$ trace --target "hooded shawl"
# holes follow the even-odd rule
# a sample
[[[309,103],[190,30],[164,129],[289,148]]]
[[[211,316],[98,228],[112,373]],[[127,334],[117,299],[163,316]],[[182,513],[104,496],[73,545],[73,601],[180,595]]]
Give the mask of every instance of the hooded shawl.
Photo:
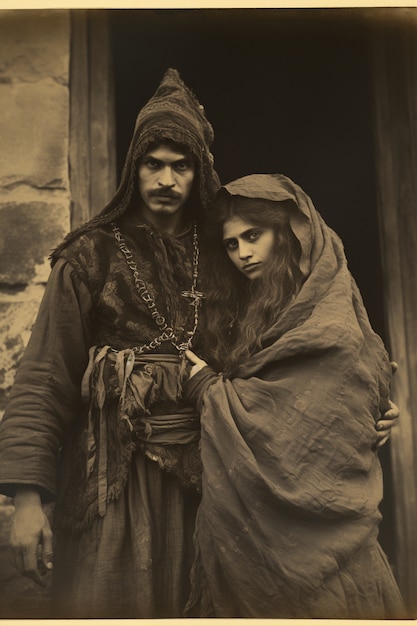
[[[291,226],[301,245],[301,267],[305,280],[297,296],[262,338],[262,348],[239,366],[232,380],[203,369],[189,381],[188,393],[201,409],[201,449],[203,469],[203,495],[197,518],[195,539],[197,555],[193,570],[193,592],[188,607],[190,615],[214,615],[218,617],[379,618],[401,610],[401,601],[393,577],[376,541],[380,514],[378,508],[382,495],[382,473],[375,449],[375,422],[388,407],[391,368],[383,343],[371,328],[360,294],[348,269],[342,243],[337,235],[326,225],[303,190],[283,175],[250,175],[224,186],[228,194],[288,203]]]

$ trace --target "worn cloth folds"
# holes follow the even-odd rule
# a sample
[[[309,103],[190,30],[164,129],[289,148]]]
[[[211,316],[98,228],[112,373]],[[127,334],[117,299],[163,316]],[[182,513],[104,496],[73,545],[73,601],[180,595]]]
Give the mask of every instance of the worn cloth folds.
[[[201,407],[201,443],[203,470],[202,500],[197,517],[195,540],[197,555],[192,574],[193,590],[187,609],[187,615],[226,617],[293,618],[331,618],[370,619],[405,616],[401,598],[386,559],[376,540],[381,517],[378,507],[382,497],[382,472],[375,448],[375,422],[387,408],[391,371],[387,354],[380,338],[373,332],[358,289],[348,269],[342,243],[336,234],[327,226],[302,190],[283,175],[248,176],[225,187],[231,194],[291,202],[293,230],[301,242],[305,281],[298,295],[262,338],[262,349],[239,366],[232,380],[212,375],[205,368],[189,381],[187,396]]]
[[[184,371],[176,349],[168,340],[154,349],[159,361],[132,362],[132,348],[151,343],[159,331],[132,278],[132,273],[116,243],[110,224],[116,220],[158,309],[173,326],[182,342],[194,324],[194,310],[180,294],[193,284],[193,223],[200,221],[204,209],[220,185],[210,150],[214,133],[199,102],[181,80],[176,70],[168,70],[148,107],[139,113],[117,191],[100,213],[68,235],[51,255],[52,269],[43,300],[0,427],[0,490],[12,498],[21,484],[37,488],[44,502],[56,501],[53,528],[55,538],[53,583],[57,617],[100,618],[181,617],[189,591],[189,569],[193,556],[192,533],[199,499],[200,461],[198,446],[198,418],[179,396],[178,380]],[[193,154],[196,174],[190,195],[184,207],[183,231],[174,235],[163,235],[142,218],[137,182],[140,159],[155,142],[173,142]],[[203,314],[193,339],[193,349],[202,350]]]
[[[139,448],[162,469],[175,474],[184,487],[200,490],[201,468],[199,453],[199,421],[192,406],[181,405],[182,383],[185,373],[182,359],[173,354],[153,354],[137,356],[131,348],[116,351],[109,345],[100,347],[94,346],[89,350],[89,360],[81,385],[82,396],[87,415],[85,470],[83,474],[91,485],[97,484],[97,494],[91,496],[91,502],[86,515],[83,511],[84,503],[74,497],[69,497],[75,487],[71,480],[63,491],[62,504],[57,511],[57,523],[84,526],[89,523],[95,510],[101,518],[106,515],[108,503],[120,495],[125,481],[115,481],[110,469],[118,467],[121,450],[131,455]],[[172,406],[177,406],[177,410],[173,413]]]

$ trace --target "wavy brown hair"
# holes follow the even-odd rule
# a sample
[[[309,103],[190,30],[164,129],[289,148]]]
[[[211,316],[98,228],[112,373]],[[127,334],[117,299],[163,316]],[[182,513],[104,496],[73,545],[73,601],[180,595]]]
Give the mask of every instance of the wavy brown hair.
[[[211,261],[211,266],[208,278],[206,311],[207,317],[207,337],[209,349],[209,359],[213,366],[227,375],[231,374],[237,365],[262,347],[262,336],[278,319],[300,288],[302,283],[302,276],[299,266],[301,247],[291,228],[289,218],[291,201],[281,202],[227,195],[222,191],[210,208],[205,242]],[[223,226],[226,221],[235,215],[257,227],[274,229],[275,239],[272,259],[259,279],[250,280],[243,276],[231,262],[223,244]]]

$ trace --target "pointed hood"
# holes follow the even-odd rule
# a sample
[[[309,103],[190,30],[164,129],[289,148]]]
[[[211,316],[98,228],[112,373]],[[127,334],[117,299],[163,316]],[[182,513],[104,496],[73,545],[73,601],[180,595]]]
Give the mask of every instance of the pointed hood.
[[[214,139],[214,130],[205,115],[204,108],[190,89],[184,84],[177,70],[170,68],[166,72],[154,95],[140,111],[137,118],[134,133],[122,174],[122,179],[119,192],[130,188],[132,171],[139,158],[144,155],[151,145],[165,141],[171,141],[184,147],[192,153],[197,163],[197,173],[199,185],[199,198],[202,206],[206,206],[213,197],[220,185],[219,179],[213,168],[214,158],[210,151],[210,147]]]
[[[166,141],[178,144],[191,152],[194,157],[196,165],[196,199],[194,208],[194,218],[202,216],[203,210],[213,198],[221,183],[213,166],[214,160],[210,147],[214,139],[214,130],[205,115],[204,108],[190,89],[184,84],[177,70],[170,68],[166,72],[154,95],[139,112],[136,122],[134,132],[126,158],[122,173],[120,184],[113,198],[97,216],[68,235],[64,241],[51,255],[52,262],[55,261],[62,249],[83,233],[87,232],[100,225],[108,223],[123,215],[135,199],[138,161],[152,145]]]

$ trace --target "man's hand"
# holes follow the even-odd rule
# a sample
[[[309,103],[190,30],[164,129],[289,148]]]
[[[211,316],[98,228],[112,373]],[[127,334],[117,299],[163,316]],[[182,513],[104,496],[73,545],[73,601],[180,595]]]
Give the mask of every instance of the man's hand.
[[[46,586],[46,573],[54,567],[52,563],[53,557],[52,533],[48,519],[42,508],[40,497],[36,489],[21,487],[15,495],[15,513],[12,524],[10,539],[10,543],[12,558],[16,568],[20,573],[28,577],[41,586]]]
[[[389,403],[391,408],[384,413],[381,417],[376,424],[377,436],[376,449],[380,448],[387,442],[389,438],[391,433],[391,428],[396,425],[396,421],[399,417],[399,407],[390,400]],[[394,361],[390,361],[391,369],[393,375],[397,372],[398,368],[398,363]]]
[[[390,399],[389,403],[391,408],[383,414],[376,424],[377,436],[376,449],[381,448],[389,439],[392,427],[395,426],[396,422],[399,417],[399,408]]]
[[[193,365],[190,371],[190,375],[189,377],[190,379],[199,371],[203,368],[207,366],[207,363],[203,360],[198,357],[195,353],[190,350],[186,350],[185,353],[186,358],[190,361]]]

